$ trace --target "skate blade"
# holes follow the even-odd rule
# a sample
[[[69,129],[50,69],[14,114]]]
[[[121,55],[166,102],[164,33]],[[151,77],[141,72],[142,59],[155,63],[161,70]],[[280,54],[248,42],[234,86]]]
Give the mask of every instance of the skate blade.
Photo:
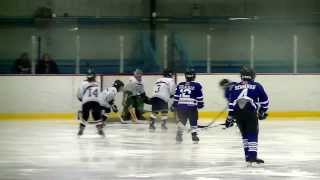
[[[262,167],[264,163],[248,162],[247,163],[247,167],[249,168],[253,168]]]
[[[200,142],[198,141],[193,141],[193,144],[198,144]]]

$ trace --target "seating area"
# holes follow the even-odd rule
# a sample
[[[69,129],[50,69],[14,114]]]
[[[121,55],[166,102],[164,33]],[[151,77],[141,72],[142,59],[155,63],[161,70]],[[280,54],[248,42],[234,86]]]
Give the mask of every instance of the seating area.
[[[80,73],[83,74],[87,71],[88,65],[93,66],[97,74],[103,74],[120,73],[120,61],[117,59],[82,59],[80,62]],[[288,61],[278,60],[255,60],[255,70],[259,73],[293,73],[293,66],[292,62]],[[250,64],[249,60],[211,60],[211,73],[237,73],[242,65],[246,65],[249,66]],[[124,73],[129,73],[133,71],[137,68],[141,68],[150,73],[155,72],[159,72],[161,71],[158,65],[152,64],[140,63],[145,59],[124,59]],[[320,61],[310,60],[304,60],[302,64],[302,60],[298,65],[298,73],[320,73]],[[76,62],[72,59],[60,59],[55,61],[58,66],[60,74],[74,74]],[[0,74],[11,74],[12,72],[13,59],[0,59]],[[207,73],[207,64],[206,60],[194,60],[189,63],[196,72],[201,73]],[[143,64],[144,67],[139,66]]]

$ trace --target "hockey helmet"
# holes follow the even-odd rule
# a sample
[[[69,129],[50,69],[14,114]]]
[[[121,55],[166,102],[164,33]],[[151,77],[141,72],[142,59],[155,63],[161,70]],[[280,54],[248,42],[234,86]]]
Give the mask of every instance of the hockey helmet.
[[[124,86],[124,83],[120,80],[116,80],[114,81],[112,86],[116,88],[118,92],[121,91]]]
[[[162,73],[164,77],[171,78],[172,78],[173,74],[173,72],[171,70],[167,69],[163,70],[163,73]]]
[[[228,86],[228,85],[231,81],[228,79],[223,79],[219,82],[219,86],[224,88],[224,87]]]
[[[186,81],[194,81],[196,77],[196,73],[195,73],[194,69],[189,69],[187,70],[186,70],[184,74],[185,74],[185,77]]]
[[[244,66],[242,68],[241,66],[240,72],[240,76],[242,80],[254,80],[256,76],[256,73],[255,72],[252,68]]]
[[[87,75],[86,76],[88,81],[95,81],[96,77],[96,75],[93,69],[89,68],[87,72]]]
[[[139,69],[136,69],[134,72],[134,77],[139,81],[141,81],[143,73],[143,71]]]

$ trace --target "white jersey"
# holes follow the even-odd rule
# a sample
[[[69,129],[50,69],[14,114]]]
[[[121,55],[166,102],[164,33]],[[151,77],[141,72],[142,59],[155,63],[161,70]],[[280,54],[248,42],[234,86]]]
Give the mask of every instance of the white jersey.
[[[80,101],[81,99],[82,104],[93,101],[95,102],[99,102],[99,98],[100,90],[99,84],[97,82],[93,82],[83,81],[83,82],[79,88],[78,91],[77,96]]]
[[[130,77],[128,84],[125,86],[124,91],[128,91],[132,93],[133,96],[140,95],[144,93],[145,92],[144,89],[144,84],[142,80],[140,81],[139,81],[134,77]]]
[[[155,83],[153,90],[153,94],[152,97],[157,97],[167,102],[169,101],[170,97],[171,97],[175,94],[175,90],[176,86],[174,80],[175,79],[170,78],[162,77],[164,78],[159,78]]]
[[[112,105],[108,102],[114,101],[115,98],[117,93],[117,89],[114,87],[109,87],[105,89],[101,92],[99,99],[100,97],[100,105],[106,107],[106,108],[110,108],[111,106]]]

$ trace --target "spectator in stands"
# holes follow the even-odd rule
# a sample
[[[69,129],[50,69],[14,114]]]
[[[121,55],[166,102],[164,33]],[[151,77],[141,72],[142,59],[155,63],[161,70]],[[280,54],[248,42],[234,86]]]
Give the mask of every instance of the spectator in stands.
[[[51,59],[51,58],[48,53],[44,54],[41,60],[39,60],[36,66],[36,73],[39,74],[55,74],[59,73],[57,65],[55,61]]]
[[[15,60],[13,67],[13,73],[18,74],[30,74],[31,72],[31,62],[29,58],[28,53],[24,52],[24,54],[23,52],[19,58]]]

